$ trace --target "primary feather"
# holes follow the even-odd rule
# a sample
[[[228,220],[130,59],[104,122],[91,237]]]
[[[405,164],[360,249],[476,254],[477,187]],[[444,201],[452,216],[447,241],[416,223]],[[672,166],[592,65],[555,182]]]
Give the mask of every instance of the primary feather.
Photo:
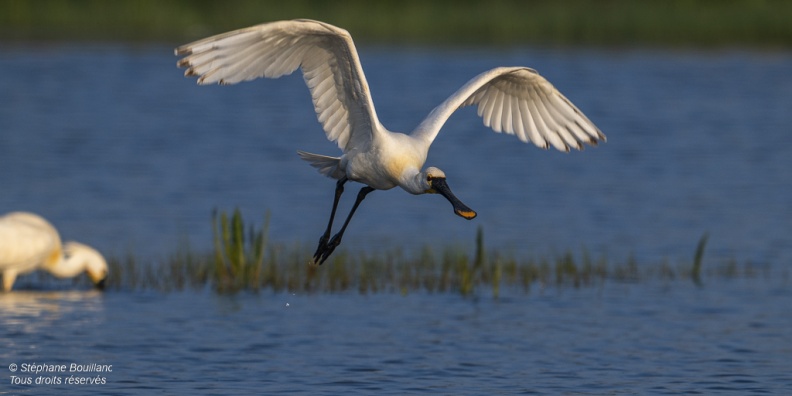
[[[214,36],[176,48],[176,55],[187,55],[177,63],[181,67],[187,67],[186,76],[198,75],[198,84],[233,84],[261,77],[276,78],[293,73],[298,68],[302,69],[304,79],[310,90],[316,114],[328,138],[344,150],[352,139],[366,140],[370,137],[364,132],[379,124],[352,38],[346,30],[322,22],[309,20],[295,20],[267,23]]]

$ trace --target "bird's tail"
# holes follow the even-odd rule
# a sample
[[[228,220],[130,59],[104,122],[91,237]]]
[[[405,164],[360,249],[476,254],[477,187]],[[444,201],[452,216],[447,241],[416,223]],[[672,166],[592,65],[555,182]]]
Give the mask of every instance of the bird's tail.
[[[298,149],[297,153],[302,159],[310,163],[310,165],[318,170],[321,174],[334,179],[340,179],[344,176],[344,172],[339,169],[340,158],[316,154],[300,151]]]

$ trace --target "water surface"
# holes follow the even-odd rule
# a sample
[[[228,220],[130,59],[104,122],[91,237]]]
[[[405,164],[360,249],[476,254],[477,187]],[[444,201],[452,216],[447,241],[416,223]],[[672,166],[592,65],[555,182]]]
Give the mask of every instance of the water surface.
[[[698,288],[686,282],[609,283],[603,286],[578,289],[536,287],[527,293],[516,290],[506,291],[499,300],[484,296],[470,300],[451,294],[380,294],[368,296],[353,294],[273,294],[222,296],[203,293],[151,294],[25,291],[0,296],[0,359],[4,372],[0,389],[15,394],[142,394],[161,391],[178,394],[272,394],[276,393],[345,394],[681,394],[783,394],[792,389],[792,343],[788,337],[792,322],[788,309],[792,301],[788,280],[760,278],[725,280]],[[9,385],[8,365],[28,363],[48,364],[112,364],[112,372],[100,373],[106,383],[91,387],[70,385]]]

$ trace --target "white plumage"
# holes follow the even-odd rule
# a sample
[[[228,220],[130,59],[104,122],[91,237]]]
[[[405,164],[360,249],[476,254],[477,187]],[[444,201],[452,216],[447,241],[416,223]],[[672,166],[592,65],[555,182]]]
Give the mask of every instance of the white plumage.
[[[62,246],[60,237],[56,229],[48,222],[36,214],[24,212],[13,212],[0,217],[0,271],[3,276],[3,291],[11,291],[17,276],[41,269],[45,270],[58,277],[74,277],[85,271],[94,283],[101,288],[108,274],[107,264],[100,253],[88,246],[75,242],[68,242]]]
[[[336,142],[343,153],[340,158],[301,152],[300,156],[325,175],[338,180],[337,197],[345,181],[351,180],[363,183],[371,189],[389,189],[398,185],[412,194],[439,193],[449,199],[458,215],[472,219],[476,214],[453,196],[445,183],[445,174],[433,166],[422,170],[430,145],[453,112],[462,107],[476,105],[484,123],[495,131],[514,135],[524,142],[531,142],[542,148],[554,147],[559,150],[582,149],[584,143],[594,145],[606,138],[592,122],[551,84],[534,70],[526,67],[500,67],[483,72],[469,81],[436,108],[409,134],[388,131],[378,120],[367,83],[351,35],[345,30],[323,22],[308,20],[292,20],[267,23],[206,38],[177,48],[175,54],[184,56],[176,65],[187,68],[184,76],[199,76],[198,84],[233,84],[261,77],[275,78],[291,73],[300,68],[311,95],[317,116],[329,140]],[[320,241],[319,253],[329,237],[330,226]],[[338,243],[354,209],[337,236]],[[355,208],[369,190],[359,195]],[[337,202],[336,197],[331,218],[331,225]],[[321,264],[321,256],[314,259]]]

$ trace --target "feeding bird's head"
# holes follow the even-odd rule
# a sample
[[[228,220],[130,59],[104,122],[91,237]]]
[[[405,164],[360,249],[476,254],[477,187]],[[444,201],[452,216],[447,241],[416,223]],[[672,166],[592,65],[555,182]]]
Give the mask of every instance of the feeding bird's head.
[[[96,250],[86,245],[72,241],[68,242],[64,245],[64,250],[69,260],[75,260],[80,261],[91,280],[98,289],[103,290],[105,286],[108,274],[108,266],[103,256]]]
[[[454,211],[456,214],[466,219],[470,220],[476,217],[477,213],[468,207],[457,198],[451,191],[446,182],[446,177],[443,171],[434,167],[428,167],[422,174],[424,177],[422,182],[425,182],[425,186],[424,193],[439,194],[443,196],[453,205]]]

